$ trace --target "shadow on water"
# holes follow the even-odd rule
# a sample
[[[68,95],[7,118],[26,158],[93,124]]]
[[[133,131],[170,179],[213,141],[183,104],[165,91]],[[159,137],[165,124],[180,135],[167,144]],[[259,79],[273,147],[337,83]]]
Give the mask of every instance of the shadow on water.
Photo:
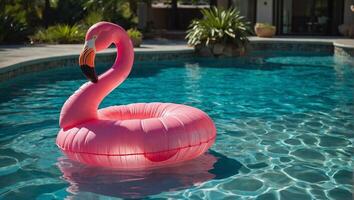
[[[200,66],[207,68],[230,68],[246,70],[275,71],[285,69],[289,67],[299,66],[316,67],[321,67],[321,64],[311,64],[306,62],[298,63],[280,63],[276,61],[270,61],[266,58],[272,58],[272,56],[280,57],[289,56],[288,54],[273,54],[267,55],[249,55],[244,57],[232,58],[225,58],[221,59],[215,58],[205,58],[197,57],[183,60],[168,60],[155,62],[149,61],[138,61],[134,63],[134,66],[129,76],[129,79],[153,77],[159,74],[163,70],[170,68],[182,68],[195,65],[199,67]],[[56,82],[71,81],[79,81],[86,82],[85,78],[78,67],[69,66],[66,67],[33,73],[25,74],[4,82],[0,83],[0,93],[5,94],[0,96],[0,103],[8,101],[14,96],[23,95],[27,95],[33,88],[37,88],[47,84],[52,84]],[[112,65],[108,63],[106,64],[101,64],[97,65],[97,70],[98,74],[102,74]],[[74,92],[77,88],[73,88]],[[300,55],[303,57],[307,55]]]
[[[53,69],[40,72],[25,74],[6,81],[0,83],[0,93],[4,95],[0,95],[0,103],[5,102],[13,98],[13,96],[22,96],[26,95],[34,89],[40,87],[44,85],[51,84],[58,82],[71,81],[82,81],[82,83],[87,82],[84,76],[78,67],[68,67]],[[211,63],[215,64],[207,64],[211,62],[200,63],[193,60],[174,62],[161,61],[157,62],[139,62],[135,63],[133,68],[128,78],[131,79],[138,78],[142,78],[153,77],[159,74],[163,69],[174,68],[183,68],[186,64],[191,63],[196,63],[196,62],[205,67],[218,68],[236,68],[253,70],[257,69],[268,70],[274,70],[279,68],[276,66],[267,67],[255,65],[245,65],[236,63],[232,60],[223,63],[220,61]],[[97,65],[97,72],[99,75],[105,72],[109,67],[109,65]],[[73,88],[73,91],[77,89],[78,88]]]
[[[34,89],[42,87],[46,85],[53,84],[57,82],[72,81],[78,81],[77,86],[72,88],[73,92],[78,89],[81,84],[79,82],[85,83],[87,81],[82,73],[79,68],[67,67],[62,67],[64,68],[52,69],[40,72],[25,74],[6,81],[0,83],[0,99],[0,103],[6,102],[10,100],[16,96],[25,96],[29,93]],[[152,77],[157,75],[165,66],[161,65],[160,67],[148,67],[140,66],[132,70],[128,78],[130,79],[139,78]],[[97,67],[98,74],[104,73],[109,67],[101,65]]]
[[[227,157],[214,151],[209,151],[198,158],[194,160],[186,162],[176,166],[162,168],[143,171],[119,171],[111,169],[100,168],[87,166],[70,160],[64,157],[59,158],[57,165],[63,174],[62,178],[70,184],[67,191],[71,193],[73,198],[79,193],[83,192],[87,192],[114,197],[125,198],[142,198],[168,191],[175,191],[190,188],[212,179],[223,179],[238,174],[242,164],[236,160]]]
[[[134,66],[128,78],[137,78],[154,76],[160,73],[162,69],[173,68],[182,68],[187,66],[190,64],[197,64],[204,67],[211,68],[230,68],[250,70],[259,70],[270,71],[283,69],[283,67],[294,66],[299,65],[292,63],[279,63],[272,61],[267,61],[267,59],[276,57],[278,58],[283,57],[300,56],[297,54],[284,54],[280,52],[272,52],[268,54],[262,52],[262,54],[251,54],[243,57],[229,58],[213,58],[197,57],[185,59],[154,61],[138,61],[134,62]],[[22,85],[34,87],[38,84],[42,84],[51,83],[57,81],[86,80],[78,67],[68,66],[66,67],[52,69],[40,72],[26,74],[5,82],[5,84],[0,84],[0,89],[15,85],[20,82]],[[97,73],[101,74],[111,67],[111,63],[97,64]],[[312,67],[323,66],[318,64],[312,65],[306,62],[300,64]],[[300,52],[301,57],[310,57],[318,54],[301,54]]]

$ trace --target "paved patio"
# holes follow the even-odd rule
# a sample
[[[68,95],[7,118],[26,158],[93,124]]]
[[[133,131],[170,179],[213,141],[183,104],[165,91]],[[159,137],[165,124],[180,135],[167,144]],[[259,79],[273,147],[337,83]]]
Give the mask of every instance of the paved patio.
[[[56,56],[80,55],[79,54],[83,48],[83,44],[63,44],[59,45],[18,45],[4,46],[0,46],[0,69],[22,62],[38,59],[46,58]],[[141,47],[135,49],[136,52],[154,52],[161,51],[165,52],[179,50],[193,50],[193,48],[187,46],[185,41],[178,41],[166,40],[162,39],[158,40],[145,41]],[[102,53],[107,52],[112,52],[117,50],[114,48],[110,48],[103,51]]]
[[[83,46],[82,44],[69,44],[67,45],[22,45],[0,46],[0,70],[12,65],[19,63],[36,59],[48,58],[55,56],[80,55],[79,54]],[[354,39],[346,39],[335,37],[322,37],[318,38],[304,37],[284,37],[266,38],[250,37],[250,42],[260,42],[262,43],[273,42],[302,43],[319,43],[334,44],[347,47],[354,48]],[[187,45],[185,40],[180,41],[161,39],[156,40],[150,40],[144,41],[144,44],[139,48],[135,48],[135,52],[156,52],[183,51],[192,51],[194,48],[187,46]],[[102,52],[110,52],[115,51],[115,48],[111,48]]]

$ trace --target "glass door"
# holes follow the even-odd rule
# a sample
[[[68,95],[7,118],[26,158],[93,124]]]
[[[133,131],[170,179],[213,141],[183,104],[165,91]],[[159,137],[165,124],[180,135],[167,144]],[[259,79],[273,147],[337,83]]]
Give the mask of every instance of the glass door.
[[[331,0],[283,0],[282,5],[282,14],[281,12],[282,20],[282,33],[285,34],[311,35],[325,35],[329,34],[330,24],[330,14],[331,16],[330,7]]]

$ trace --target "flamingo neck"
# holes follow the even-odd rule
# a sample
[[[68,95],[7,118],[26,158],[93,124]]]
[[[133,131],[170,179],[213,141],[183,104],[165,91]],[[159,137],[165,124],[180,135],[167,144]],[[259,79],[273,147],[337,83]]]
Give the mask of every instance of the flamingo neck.
[[[112,67],[99,77],[98,81],[99,82],[95,84],[90,82],[86,83],[82,86],[67,100],[62,108],[59,121],[60,127],[64,129],[73,127],[79,124],[84,123],[88,121],[98,119],[97,111],[100,104],[105,97],[125,80],[129,74],[131,70],[133,64],[134,58],[134,52],[132,44],[127,34],[123,31],[116,34],[118,38],[113,42],[116,46],[117,50],[117,56],[115,61]]]

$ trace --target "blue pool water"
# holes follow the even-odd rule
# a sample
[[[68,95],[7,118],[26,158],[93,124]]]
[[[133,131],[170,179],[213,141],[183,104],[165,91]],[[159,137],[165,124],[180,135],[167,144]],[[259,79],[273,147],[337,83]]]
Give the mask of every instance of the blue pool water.
[[[58,129],[58,118],[62,104],[79,86],[85,82],[78,67],[74,66],[25,76],[0,84],[0,199],[110,199],[114,198],[179,199],[302,199],[351,199],[353,183],[354,121],[354,61],[339,61],[330,56],[320,55],[282,54],[274,52],[266,54],[256,54],[246,58],[230,59],[196,59],[160,62],[136,62],[129,78],[105,99],[100,107],[137,102],[171,102],[187,104],[202,109],[212,117],[217,127],[217,137],[216,142],[208,153],[195,160],[176,166],[155,170],[132,172],[126,172],[89,167],[69,161],[54,144]],[[107,67],[99,66],[100,72],[104,71]]]

